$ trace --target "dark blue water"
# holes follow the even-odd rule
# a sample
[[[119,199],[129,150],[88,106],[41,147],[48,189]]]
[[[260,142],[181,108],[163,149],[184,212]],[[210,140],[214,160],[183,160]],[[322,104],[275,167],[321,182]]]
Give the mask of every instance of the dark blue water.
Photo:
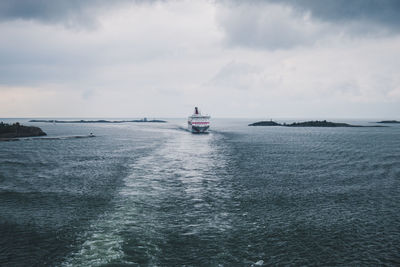
[[[21,141],[0,143],[0,265],[9,266],[229,266],[275,265],[357,266],[400,265],[400,127],[395,125],[387,128],[314,128],[246,127],[251,120],[213,120],[213,132],[207,135],[194,135],[184,130],[185,120],[174,120],[166,124],[56,124],[34,123],[56,139],[29,138]],[[95,138],[69,138],[76,135],[86,135],[91,132],[97,134]]]

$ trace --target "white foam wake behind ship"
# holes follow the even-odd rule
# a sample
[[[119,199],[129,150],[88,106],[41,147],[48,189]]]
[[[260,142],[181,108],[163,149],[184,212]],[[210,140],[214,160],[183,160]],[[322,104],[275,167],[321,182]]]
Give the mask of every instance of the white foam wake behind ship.
[[[194,114],[188,117],[188,129],[193,133],[203,133],[207,132],[210,126],[210,116],[206,115],[202,115],[197,107],[195,107]]]

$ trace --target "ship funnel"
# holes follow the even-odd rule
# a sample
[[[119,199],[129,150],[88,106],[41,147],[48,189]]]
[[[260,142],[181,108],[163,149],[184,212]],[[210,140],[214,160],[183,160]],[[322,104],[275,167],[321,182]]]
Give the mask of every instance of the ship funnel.
[[[195,114],[198,115],[199,114],[198,107],[195,107]]]

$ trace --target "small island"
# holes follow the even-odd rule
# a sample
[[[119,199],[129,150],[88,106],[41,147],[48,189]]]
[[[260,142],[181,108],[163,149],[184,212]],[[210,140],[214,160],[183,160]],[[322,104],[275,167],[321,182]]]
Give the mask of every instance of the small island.
[[[166,123],[166,121],[160,120],[149,120],[146,118],[138,120],[122,120],[118,121],[102,120],[31,120],[28,122],[33,122],[38,123],[36,122],[47,123],[123,123],[130,122],[149,123]]]
[[[341,123],[331,122],[325,120],[323,121],[317,121],[319,120],[315,121],[297,122],[295,122],[291,124],[285,125],[283,126],[292,127],[363,127],[358,125],[353,125],[345,123]]]
[[[400,123],[400,121],[394,120],[385,120],[383,121],[375,122],[377,123],[387,124],[385,123],[389,124],[395,124]]]
[[[282,125],[278,123],[271,120],[272,121],[262,121],[253,123],[248,125],[249,126],[282,126]]]
[[[325,120],[321,121],[315,120],[317,121],[296,122],[289,124],[285,124],[287,123],[280,124],[271,120],[272,121],[262,121],[250,124],[247,126],[275,126],[296,127],[387,127],[385,126],[367,126],[353,125],[345,123],[341,123],[331,122]]]
[[[20,124],[17,122],[13,124],[9,124],[1,122],[0,123],[0,140],[6,141],[15,138],[22,137],[26,137],[43,136],[47,135],[46,133],[42,131],[39,127],[28,126],[24,126]]]

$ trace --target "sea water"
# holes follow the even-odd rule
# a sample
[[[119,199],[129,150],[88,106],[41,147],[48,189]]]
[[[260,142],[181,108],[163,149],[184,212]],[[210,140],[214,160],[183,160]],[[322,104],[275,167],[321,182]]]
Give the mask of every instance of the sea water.
[[[0,142],[0,266],[200,266],[322,265],[400,265],[400,125],[382,128],[322,128],[248,127],[252,119],[214,119],[210,134],[198,135],[185,131],[185,119],[175,119],[165,123],[79,124],[28,123],[27,120],[2,119],[6,122],[16,121],[41,127],[52,139],[28,138],[13,142]],[[72,138],[72,136],[94,134],[95,138]],[[353,121],[357,124],[371,125],[366,121]]]

